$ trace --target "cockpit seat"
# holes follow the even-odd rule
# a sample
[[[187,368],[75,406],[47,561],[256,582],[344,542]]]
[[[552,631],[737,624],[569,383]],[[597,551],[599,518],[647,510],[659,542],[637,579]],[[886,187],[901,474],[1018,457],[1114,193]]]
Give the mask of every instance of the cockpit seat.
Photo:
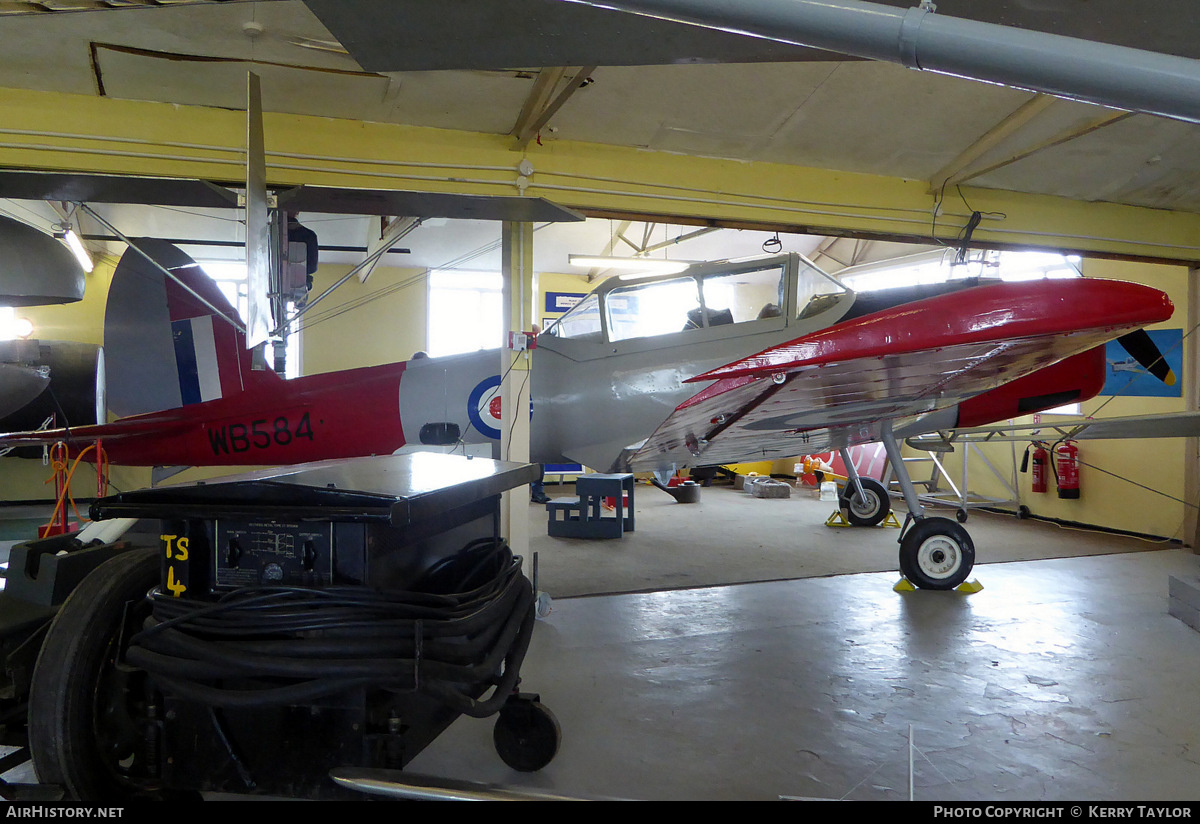
[[[706,309],[708,327],[730,324],[734,322],[733,315],[729,308],[723,309]],[[702,328],[701,315],[702,309],[698,307],[687,312],[687,322],[684,327],[684,331],[692,329]]]

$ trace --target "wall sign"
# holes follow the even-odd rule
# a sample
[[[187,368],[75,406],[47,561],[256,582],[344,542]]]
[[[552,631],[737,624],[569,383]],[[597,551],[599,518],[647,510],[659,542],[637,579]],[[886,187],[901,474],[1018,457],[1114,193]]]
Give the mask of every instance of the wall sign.
[[[1109,341],[1105,348],[1106,371],[1105,383],[1101,394],[1109,395],[1149,397],[1181,397],[1183,372],[1182,365],[1182,329],[1176,329],[1147,331],[1176,377],[1174,386],[1169,386],[1153,376],[1137,363],[1117,341]]]

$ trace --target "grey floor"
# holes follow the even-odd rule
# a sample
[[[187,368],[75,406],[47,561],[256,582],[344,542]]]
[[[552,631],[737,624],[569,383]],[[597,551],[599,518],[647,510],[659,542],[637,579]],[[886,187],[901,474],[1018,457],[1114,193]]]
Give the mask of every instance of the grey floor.
[[[837,505],[820,502],[812,488],[795,489],[787,499],[756,498],[725,485],[702,489],[699,503],[682,505],[653,486],[637,485],[634,498],[635,530],[618,540],[558,539],[547,536],[547,515],[543,507],[529,507],[530,555],[537,552],[540,588],[557,597],[648,591],[897,570],[898,528],[834,528],[823,525]],[[1075,529],[1037,520],[1018,521],[1014,516],[974,510],[965,524],[976,546],[978,564],[1154,550],[1170,546],[1167,542]],[[549,486],[551,497],[572,495],[573,486]],[[940,508],[930,514],[954,518],[953,509]],[[1170,524],[1163,530],[1169,534],[1177,525]]]
[[[765,800],[787,797],[896,800],[908,797],[910,727],[915,743],[914,796],[922,800],[1195,800],[1200,797],[1200,716],[1192,703],[1200,677],[1200,635],[1167,614],[1168,576],[1200,572],[1200,556],[1138,540],[1070,531],[1008,517],[973,514],[968,524],[979,548],[979,593],[895,592],[895,530],[834,530],[821,525],[831,506],[802,495],[787,501],[749,500],[731,490],[705,490],[700,507],[686,508],[639,486],[637,531],[619,541],[555,541],[545,537],[545,512],[530,506],[531,551],[538,551],[540,586],[554,597],[553,611],[539,623],[523,671],[524,689],[538,692],[562,724],[562,748],[553,763],[534,775],[511,771],[493,753],[490,721],[461,718],[409,766],[416,773],[576,797]]]
[[[538,629],[523,671],[524,688],[538,692],[562,724],[562,747],[556,760],[537,775],[509,771],[491,751],[489,722],[462,718],[410,765],[417,772],[575,796],[647,799],[773,799],[784,796],[886,801],[908,798],[908,738],[911,725],[917,753],[913,777],[918,800],[1194,800],[1200,797],[1200,719],[1193,702],[1200,676],[1200,635],[1166,613],[1168,575],[1198,571],[1200,560],[1185,549],[1000,564],[978,569],[985,588],[974,594],[893,591],[894,573],[876,573],[654,593],[560,599]]]

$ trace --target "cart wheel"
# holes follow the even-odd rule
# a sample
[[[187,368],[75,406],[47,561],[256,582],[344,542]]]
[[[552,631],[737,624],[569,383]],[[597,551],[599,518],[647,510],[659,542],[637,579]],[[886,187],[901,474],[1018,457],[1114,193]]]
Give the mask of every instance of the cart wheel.
[[[1031,515],[1031,511],[1028,506],[1023,505],[1019,505],[1017,512],[1017,519],[1028,519]]]
[[[968,519],[968,511],[964,508],[959,508],[956,512],[956,520],[960,523],[965,523]]]
[[[73,799],[92,804],[122,803],[135,798],[156,797],[157,783],[147,778],[157,765],[148,764],[144,750],[144,734],[137,719],[145,717],[144,674],[121,664],[121,643],[138,630],[149,611],[146,593],[159,582],[159,560],[156,548],[129,551],[106,561],[85,577],[63,604],[46,634],[33,674],[29,703],[29,745],[39,781],[61,785]]]
[[[876,526],[884,520],[890,511],[890,500],[883,484],[873,478],[860,478],[865,498],[860,496],[852,481],[848,481],[845,488],[845,493],[838,503],[846,510],[847,521],[853,526]]]
[[[500,711],[493,732],[494,747],[501,758],[509,767],[519,771],[530,772],[540,770],[551,762],[557,753],[561,739],[561,731],[557,720],[551,711],[539,702],[537,695],[530,697],[520,695],[511,697]]]
[[[899,555],[900,572],[914,585],[923,589],[946,590],[952,589],[966,580],[974,564],[975,552],[972,541],[964,528],[946,518],[931,517],[918,520],[905,534],[902,540]]]

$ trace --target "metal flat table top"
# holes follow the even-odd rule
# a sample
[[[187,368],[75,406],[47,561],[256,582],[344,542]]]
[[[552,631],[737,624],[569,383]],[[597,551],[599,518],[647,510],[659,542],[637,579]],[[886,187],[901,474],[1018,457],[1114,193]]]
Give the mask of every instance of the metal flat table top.
[[[90,509],[93,520],[121,517],[165,518],[264,517],[345,521],[383,521],[397,526],[431,518],[449,510],[537,480],[540,474],[534,465],[433,453],[415,453],[318,462],[259,470],[221,478],[126,492],[96,500]]]

